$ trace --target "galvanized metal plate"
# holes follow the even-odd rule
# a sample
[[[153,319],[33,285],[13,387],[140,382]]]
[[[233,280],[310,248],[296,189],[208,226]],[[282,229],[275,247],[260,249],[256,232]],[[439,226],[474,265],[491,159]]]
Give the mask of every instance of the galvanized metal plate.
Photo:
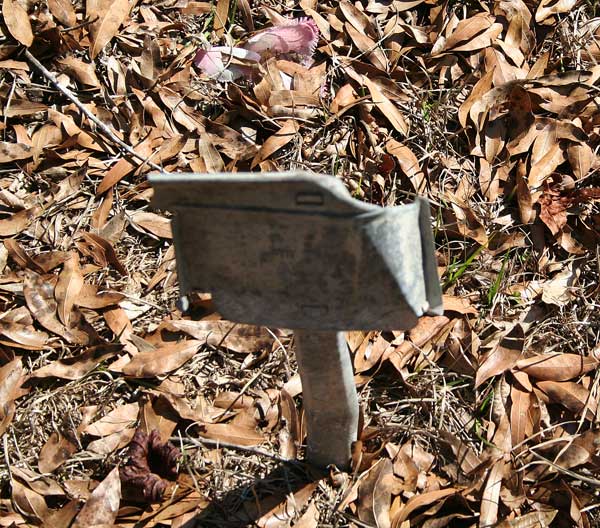
[[[182,294],[198,291],[212,293],[215,304],[224,317],[234,321],[278,327],[323,330],[376,329],[410,329],[421,315],[442,313],[441,291],[436,269],[428,203],[421,198],[408,205],[385,208],[363,203],[351,198],[342,182],[332,177],[295,172],[274,174],[156,174],[149,177],[155,191],[154,206],[174,211],[173,232]]]

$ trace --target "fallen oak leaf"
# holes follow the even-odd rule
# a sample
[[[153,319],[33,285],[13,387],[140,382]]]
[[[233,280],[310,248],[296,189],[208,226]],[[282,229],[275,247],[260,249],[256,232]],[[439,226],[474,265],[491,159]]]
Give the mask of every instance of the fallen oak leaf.
[[[547,396],[550,401],[559,404],[573,412],[578,414],[587,409],[586,418],[590,420],[594,419],[597,408],[597,401],[593,398],[588,390],[582,384],[573,382],[537,381],[535,385]]]
[[[194,356],[203,344],[200,340],[184,340],[176,343],[167,343],[153,351],[147,352],[141,352],[135,355],[132,360],[121,368],[121,372],[128,376],[140,378],[146,378],[158,376],[177,369]]]
[[[30,376],[32,378],[57,377],[62,379],[77,380],[89,373],[104,361],[111,358],[121,351],[123,347],[119,344],[104,344],[91,347],[81,354],[73,357],[60,359],[53,362],[32,372]]]
[[[259,352],[266,347],[270,347],[274,340],[273,336],[263,327],[241,324],[223,320],[194,321],[181,319],[179,320],[168,320],[161,324],[160,329],[183,332],[196,339],[209,345],[224,347],[234,352],[243,353]]]
[[[80,234],[83,241],[78,241],[78,247],[82,253],[90,257],[101,266],[104,267],[111,263],[122,275],[128,276],[128,272],[118,258],[112,244],[104,238],[94,233],[84,233],[86,232]]]
[[[537,355],[530,358],[518,360],[515,366],[515,368],[526,373],[530,376],[539,380],[554,381],[566,381],[575,378],[592,370],[598,366],[598,360],[593,357],[587,357],[576,354],[557,353],[546,355]]]
[[[16,235],[25,230],[39,214],[41,210],[39,207],[32,207],[32,208],[20,211],[7,218],[0,219],[0,236],[5,237]]]
[[[54,18],[66,27],[74,26],[77,22],[76,13],[74,8],[70,0],[48,0],[48,7]]]
[[[58,303],[58,316],[62,323],[69,327],[71,320],[71,314],[77,298],[84,283],[84,278],[79,265],[79,258],[76,252],[72,252],[70,257],[65,263],[63,269],[59,275],[55,290],[55,297]]]
[[[100,525],[105,526],[112,526],[116,520],[119,508],[121,496],[121,481],[119,477],[119,470],[118,466],[113,469],[101,483],[95,488],[79,513],[72,528],[87,528]]]
[[[15,401],[25,393],[20,389],[24,379],[22,363],[20,358],[16,358],[0,368],[0,436],[4,434],[11,422],[15,411]]]
[[[86,3],[86,18],[93,22],[90,26],[90,56],[93,60],[104,47],[117,33],[121,25],[128,16],[130,9],[130,5],[128,0],[88,0]]]
[[[4,20],[4,22],[10,33],[17,41],[27,47],[32,45],[34,38],[30,20],[28,15],[24,8],[15,0],[3,0],[2,7],[2,13]]]

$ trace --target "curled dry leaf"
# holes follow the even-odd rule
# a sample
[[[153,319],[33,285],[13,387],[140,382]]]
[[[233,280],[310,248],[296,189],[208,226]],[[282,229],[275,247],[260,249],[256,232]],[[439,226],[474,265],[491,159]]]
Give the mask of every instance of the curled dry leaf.
[[[126,298],[124,294],[114,291],[101,291],[99,286],[88,284],[83,284],[77,297],[76,304],[81,307],[92,309],[99,309],[117,305],[121,301]]]
[[[15,400],[19,398],[24,393],[20,390],[23,382],[23,369],[20,357],[16,358],[0,368],[0,436],[4,434],[11,422],[15,411]]]
[[[43,496],[22,483],[18,480],[13,478],[11,481],[12,495],[12,501],[16,504],[17,508],[27,516],[34,519],[43,525],[47,521],[49,514],[49,509]]]
[[[308,502],[316,489],[317,482],[307,484],[294,493],[287,496],[284,501],[271,508],[256,520],[256,525],[260,528],[284,528],[289,527],[291,522],[297,518]],[[270,506],[273,501],[269,499],[277,499],[272,496],[259,504],[255,504],[249,507],[250,516],[254,518],[255,508],[259,514]],[[298,522],[293,524],[298,527]]]
[[[17,0],[3,0],[2,5],[2,13],[4,21],[9,31],[14,38],[23,45],[28,47],[32,45],[34,37],[28,14]]]
[[[272,345],[274,340],[272,335],[263,327],[247,325],[220,320],[192,321],[182,319],[178,320],[165,321],[160,327],[170,331],[181,331],[202,342],[214,346],[221,346],[234,352],[245,353],[257,352]]]
[[[535,385],[545,393],[552,402],[559,404],[573,412],[579,414],[586,410],[586,418],[593,421],[597,408],[597,401],[583,385],[573,382],[539,381]]]
[[[484,382],[493,376],[500,374],[512,368],[520,358],[524,347],[524,334],[522,326],[516,325],[499,343],[499,344],[488,353],[480,364],[476,375],[475,386],[478,387]]]
[[[111,526],[115,523],[120,505],[121,493],[121,481],[119,477],[119,468],[115,467],[99,485],[93,491],[76,518],[72,528],[87,528],[100,525]]]
[[[75,10],[70,0],[48,0],[48,6],[53,16],[64,26],[69,27],[76,25],[77,19]]]
[[[105,267],[109,264],[113,265],[123,276],[128,274],[126,269],[120,261],[117,256],[114,248],[110,242],[104,238],[94,233],[82,233],[81,236],[82,240],[78,241],[77,245],[82,253],[89,256],[100,266]]]
[[[98,420],[86,426],[83,432],[92,435],[101,437],[120,432],[133,426],[137,420],[139,412],[139,406],[136,402],[128,404],[120,405]]]
[[[546,355],[537,355],[533,357],[517,361],[515,368],[524,372],[535,379],[551,381],[567,381],[578,377],[594,369],[598,366],[598,360],[594,357],[587,357],[576,354],[569,354],[555,353]]]
[[[170,219],[166,218],[155,213],[141,211],[137,211],[131,215],[131,218],[134,223],[153,234],[161,238],[170,239],[172,238],[171,223]]]
[[[81,378],[94,369],[103,362],[113,357],[122,350],[122,346],[118,344],[102,344],[89,348],[81,354],[75,356],[54,361],[32,372],[31,377],[35,378],[54,377],[72,380],[76,380]]]
[[[127,499],[142,502],[160,502],[169,483],[165,479],[176,479],[178,472],[178,462],[181,457],[181,452],[169,442],[161,442],[159,431],[153,430],[150,435],[138,430],[133,437],[128,452],[128,459],[125,465],[120,469],[120,478],[122,483],[124,495]]]
[[[536,511],[519,516],[513,519],[505,520],[497,524],[495,528],[528,528],[549,527],[558,513],[557,509],[552,509],[550,510]]]
[[[71,314],[77,298],[84,283],[84,278],[79,265],[79,258],[77,253],[72,252],[70,257],[65,263],[62,271],[59,276],[55,289],[55,297],[58,303],[58,314],[59,318],[63,324],[69,327],[71,322]]]
[[[202,342],[197,340],[186,340],[175,343],[168,343],[150,352],[142,352],[135,355],[131,361],[122,367],[122,372],[126,375],[141,378],[155,377],[176,370],[193,357],[202,345]]]
[[[128,445],[135,433],[135,429],[132,427],[99,438],[91,442],[87,445],[86,450],[92,453],[103,455],[108,455],[114,452],[115,450],[120,449]]]
[[[511,388],[511,413],[510,417],[511,427],[511,439],[513,448],[517,447],[529,437],[533,431],[533,421],[530,415],[530,409],[532,402],[532,397],[531,392],[523,390],[515,383]]]
[[[0,318],[0,335],[5,337],[12,341],[1,341],[10,346],[32,350],[41,349],[44,347],[49,337],[47,333],[36,330],[33,326],[33,321],[29,312],[26,307],[22,307],[3,314]]]
[[[16,213],[7,218],[0,219],[0,236],[4,237],[13,236],[18,234],[26,229],[40,212],[39,207],[34,207],[29,209],[23,210]]]
[[[81,344],[85,345],[97,339],[97,335],[94,330],[87,322],[81,313],[77,311],[72,315],[71,328],[67,328],[58,320],[57,315],[58,305],[54,297],[54,286],[49,282],[43,279],[43,277],[33,272],[27,272],[25,280],[23,290],[27,305],[35,319],[44,327],[54,333],[62,337],[71,343]]]
[[[210,439],[221,441],[230,444],[242,446],[255,446],[264,442],[265,438],[263,434],[255,430],[248,427],[229,424],[202,424],[200,427],[200,436]]]
[[[426,492],[421,494],[415,495],[408,500],[397,513],[392,520],[392,526],[401,526],[403,522],[407,520],[414,511],[424,506],[440,501],[444,501],[449,497],[456,494],[459,491],[455,488],[446,488]]]
[[[547,22],[549,18],[556,14],[567,13],[577,4],[577,0],[542,0],[538,6],[535,15],[535,20],[538,24],[542,23],[543,24]]]
[[[129,14],[130,6],[128,0],[88,0],[86,3],[86,19],[91,22],[90,27],[90,56],[93,60],[104,47],[117,33],[121,25],[125,20]]]
[[[483,492],[482,496],[479,526],[484,527],[492,526],[498,521],[498,513],[500,498],[500,493],[502,485],[502,480],[507,467],[505,461],[501,459],[493,464],[488,476]]]
[[[41,473],[50,473],[59,467],[73,455],[78,449],[76,442],[72,441],[61,433],[57,432],[53,432],[40,451],[38,462],[38,468]]]
[[[391,491],[393,476],[392,463],[388,458],[384,458],[371,467],[366,475],[361,481],[358,490],[358,515],[360,520],[378,528],[390,528],[391,524],[390,519]]]

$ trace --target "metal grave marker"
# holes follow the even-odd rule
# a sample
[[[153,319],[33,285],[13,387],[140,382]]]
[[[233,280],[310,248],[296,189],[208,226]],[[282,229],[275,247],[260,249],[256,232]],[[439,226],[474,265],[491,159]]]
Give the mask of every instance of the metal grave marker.
[[[334,464],[341,468],[348,468],[352,441],[357,440],[358,406],[350,357],[343,330],[399,330],[412,328],[423,314],[442,314],[441,290],[437,273],[428,202],[418,197],[412,204],[384,208],[354,200],[338,178],[299,171],[289,173],[153,174],[148,178],[155,190],[153,205],[174,212],[173,231],[182,300],[191,292],[211,292],[214,303],[223,317],[236,322],[293,329],[295,333],[296,353],[303,390],[303,403],[308,421],[307,460],[318,466]]]

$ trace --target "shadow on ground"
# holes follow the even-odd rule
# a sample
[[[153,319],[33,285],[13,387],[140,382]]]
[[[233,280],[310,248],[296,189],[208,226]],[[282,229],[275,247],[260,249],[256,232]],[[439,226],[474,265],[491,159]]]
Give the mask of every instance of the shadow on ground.
[[[273,508],[285,501],[286,497],[317,481],[325,475],[321,472],[304,464],[294,462],[281,464],[263,478],[238,487],[213,500],[210,505],[192,519],[183,524],[181,528],[202,528],[206,527],[233,528],[240,528],[254,525],[257,520]]]

